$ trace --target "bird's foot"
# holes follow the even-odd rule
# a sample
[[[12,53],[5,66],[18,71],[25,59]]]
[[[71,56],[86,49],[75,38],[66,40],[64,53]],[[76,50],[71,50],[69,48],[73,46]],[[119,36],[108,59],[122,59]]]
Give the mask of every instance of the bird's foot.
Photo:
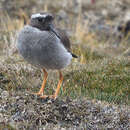
[[[48,95],[44,95],[40,96],[40,98],[45,99],[49,97]]]
[[[56,99],[56,96],[54,95],[42,95],[44,96],[39,96],[44,99],[47,98],[52,99]]]
[[[43,93],[44,92],[40,92],[40,91],[36,93],[31,93],[34,95],[40,96],[41,95],[42,97]]]

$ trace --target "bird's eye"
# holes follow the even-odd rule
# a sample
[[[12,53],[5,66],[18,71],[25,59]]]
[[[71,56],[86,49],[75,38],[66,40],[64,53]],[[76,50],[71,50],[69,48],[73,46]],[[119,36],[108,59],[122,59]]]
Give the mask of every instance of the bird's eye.
[[[43,18],[39,17],[38,20],[40,22],[44,21],[43,20]]]

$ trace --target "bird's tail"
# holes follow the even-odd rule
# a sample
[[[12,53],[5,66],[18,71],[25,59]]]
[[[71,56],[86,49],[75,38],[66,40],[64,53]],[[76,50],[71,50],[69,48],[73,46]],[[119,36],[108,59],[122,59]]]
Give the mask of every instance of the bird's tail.
[[[71,53],[73,58],[78,58],[78,56],[72,53]]]

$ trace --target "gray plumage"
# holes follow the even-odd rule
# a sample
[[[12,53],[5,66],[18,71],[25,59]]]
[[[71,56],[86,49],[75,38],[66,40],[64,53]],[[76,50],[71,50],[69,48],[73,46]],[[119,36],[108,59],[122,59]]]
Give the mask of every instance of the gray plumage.
[[[25,26],[20,32],[18,38],[17,47],[20,53],[23,57],[25,59],[30,63],[36,66],[47,69],[61,69],[65,67],[70,64],[72,57],[77,57],[76,55],[71,53],[71,49],[70,42],[65,32],[62,30],[54,27],[53,22],[54,18],[52,14],[48,13],[40,13],[36,14],[33,14],[31,17],[30,24]]]
[[[51,69],[61,69],[70,64],[72,57],[71,53],[69,53],[65,47],[64,47],[62,43],[60,43],[61,41],[53,32],[47,31],[42,31],[36,28],[29,25],[28,25],[23,28],[23,29],[19,34],[18,38],[18,42],[17,46],[20,53],[28,62],[34,65],[42,68]]]

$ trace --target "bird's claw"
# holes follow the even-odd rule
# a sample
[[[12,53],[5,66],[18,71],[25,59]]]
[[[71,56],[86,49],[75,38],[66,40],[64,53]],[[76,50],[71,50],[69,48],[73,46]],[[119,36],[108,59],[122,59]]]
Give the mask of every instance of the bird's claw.
[[[33,93],[31,94],[36,95],[39,96],[44,94],[42,92],[36,92],[38,93]]]
[[[39,96],[44,99],[47,98],[52,99],[56,99],[56,96],[52,95],[42,95],[44,96]]]

